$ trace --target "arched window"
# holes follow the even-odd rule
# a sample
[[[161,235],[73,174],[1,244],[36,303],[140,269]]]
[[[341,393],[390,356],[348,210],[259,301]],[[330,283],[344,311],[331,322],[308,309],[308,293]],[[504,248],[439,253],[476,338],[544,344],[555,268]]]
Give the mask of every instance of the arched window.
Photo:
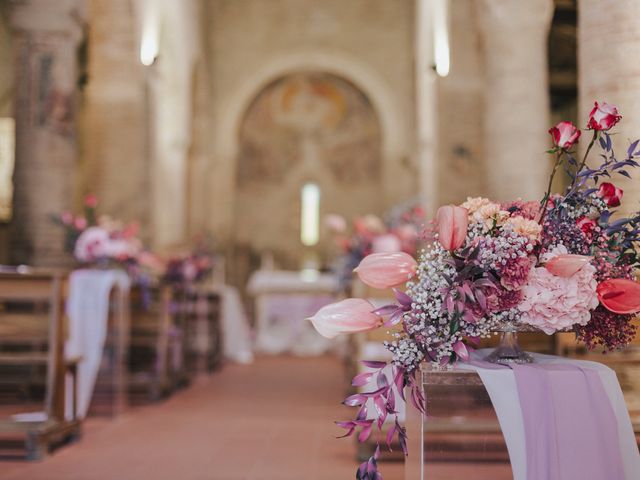
[[[319,240],[320,199],[321,195],[319,186],[313,182],[307,182],[301,189],[301,224],[300,232],[302,244],[306,246],[313,246],[318,244]]]

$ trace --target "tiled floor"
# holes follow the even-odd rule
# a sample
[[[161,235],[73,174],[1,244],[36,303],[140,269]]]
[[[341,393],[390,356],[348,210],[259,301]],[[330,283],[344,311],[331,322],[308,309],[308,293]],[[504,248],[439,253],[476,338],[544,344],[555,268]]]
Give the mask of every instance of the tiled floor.
[[[251,366],[229,365],[209,377],[204,377],[166,401],[158,404],[132,409],[117,420],[91,419],[85,422],[83,438],[79,443],[62,448],[42,462],[0,461],[0,480],[300,480],[328,480],[351,479],[355,477],[354,446],[350,439],[337,440],[333,437],[341,432],[333,424],[333,419],[346,419],[354,412],[340,405],[347,382],[340,361],[331,357],[305,359],[281,357],[261,357]],[[457,466],[454,473],[449,465],[430,466],[428,480],[454,480],[458,478],[491,479],[504,478],[496,464],[463,464]],[[385,480],[403,480],[403,463],[381,463]]]

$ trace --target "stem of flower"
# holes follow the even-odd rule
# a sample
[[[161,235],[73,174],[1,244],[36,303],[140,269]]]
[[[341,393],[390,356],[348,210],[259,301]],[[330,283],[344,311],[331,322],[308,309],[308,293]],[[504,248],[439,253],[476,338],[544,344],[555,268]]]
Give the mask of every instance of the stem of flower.
[[[579,165],[572,182],[570,189],[574,186],[577,180],[579,173],[584,169],[588,155],[595,142],[598,137],[599,131],[594,129],[592,138],[589,144],[581,162]]]
[[[547,206],[550,198],[550,194],[552,186],[552,183],[558,168],[562,162],[562,156],[565,150],[559,149],[557,153],[555,164],[550,177],[549,180],[546,192],[543,198],[541,210],[541,215],[539,220],[539,224],[542,225],[544,218],[546,214]]]

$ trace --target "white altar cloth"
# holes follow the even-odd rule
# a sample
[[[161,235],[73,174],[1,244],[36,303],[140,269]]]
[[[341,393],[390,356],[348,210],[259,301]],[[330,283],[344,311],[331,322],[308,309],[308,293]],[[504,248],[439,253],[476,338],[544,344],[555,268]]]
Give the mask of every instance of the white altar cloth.
[[[256,317],[256,349],[265,353],[274,354],[289,352],[302,356],[322,354],[332,348],[333,342],[319,335],[310,323],[304,320],[323,306],[333,302],[339,287],[338,279],[333,275],[309,271],[283,271],[259,270],[251,276],[248,286],[248,292],[255,297]]]
[[[70,276],[69,285],[70,290],[66,308],[69,321],[69,336],[65,346],[66,358],[81,357],[77,371],[77,413],[80,418],[85,417],[90,404],[101,361],[103,349],[106,338],[109,313],[109,299],[112,288],[117,287],[125,291],[130,289],[130,279],[124,271],[116,269],[110,270],[83,269],[73,271]],[[70,413],[69,404],[70,396],[67,394],[67,417]]]
[[[456,368],[475,371],[479,374],[490,397],[495,410],[507,445],[513,473],[514,480],[532,480],[527,478],[525,434],[523,416],[519,400],[515,377],[512,369],[486,369],[477,367],[460,361]],[[618,432],[625,476],[625,480],[637,480],[640,470],[640,457],[628,411],[615,372],[605,365],[595,362],[563,358],[547,355],[532,353],[537,363],[561,363],[579,365],[597,370],[601,379],[617,420]],[[480,360],[486,356],[490,350],[481,350],[472,354],[474,360]]]

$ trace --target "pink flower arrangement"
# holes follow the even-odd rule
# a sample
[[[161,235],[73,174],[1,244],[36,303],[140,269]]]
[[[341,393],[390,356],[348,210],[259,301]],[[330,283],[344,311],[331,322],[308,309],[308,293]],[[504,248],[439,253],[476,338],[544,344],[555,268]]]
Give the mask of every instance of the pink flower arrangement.
[[[396,302],[375,310],[363,300],[351,299],[323,308],[312,321],[321,333],[332,335],[342,332],[359,331],[400,323],[402,327],[385,346],[392,355],[391,368],[384,372],[385,362],[365,362],[374,372],[367,372],[366,381],[375,378],[376,389],[349,397],[345,404],[361,407],[354,421],[337,423],[351,435],[359,429],[358,439],[368,439],[374,424],[381,430],[387,416],[396,414],[396,399],[406,397],[424,414],[425,400],[415,381],[415,372],[423,362],[430,362],[436,369],[469,359],[469,352],[478,339],[489,336],[496,330],[513,329],[525,323],[548,334],[573,329],[589,348],[600,345],[606,350],[624,347],[633,337],[635,329],[632,319],[640,310],[640,285],[634,277],[640,261],[640,212],[624,219],[615,214],[622,198],[622,190],[611,183],[599,183],[602,178],[611,179],[616,174],[629,176],[628,170],[640,167],[640,139],[632,142],[623,158],[615,157],[609,131],[621,118],[615,106],[596,103],[588,121],[591,138],[582,158],[577,161],[570,150],[580,138],[580,131],[569,122],[561,122],[550,130],[554,146],[548,151],[555,156],[555,163],[545,195],[539,202],[514,201],[501,204],[482,197],[468,198],[462,205],[441,206],[436,215],[437,234],[416,262],[408,255],[382,253],[365,256],[356,271],[364,283],[376,288],[400,287],[406,281],[406,291],[395,290]],[[563,194],[550,194],[554,176],[561,166],[571,176],[571,183]],[[377,480],[376,455],[360,466],[357,477],[363,480]],[[406,454],[406,433],[396,418],[386,436],[388,445],[396,436]],[[597,167],[587,167],[587,156],[596,142],[601,146],[603,162]],[[367,408],[369,398],[377,408],[370,419]],[[362,385],[363,377],[356,377],[354,384]],[[376,316],[389,317],[385,323]]]

